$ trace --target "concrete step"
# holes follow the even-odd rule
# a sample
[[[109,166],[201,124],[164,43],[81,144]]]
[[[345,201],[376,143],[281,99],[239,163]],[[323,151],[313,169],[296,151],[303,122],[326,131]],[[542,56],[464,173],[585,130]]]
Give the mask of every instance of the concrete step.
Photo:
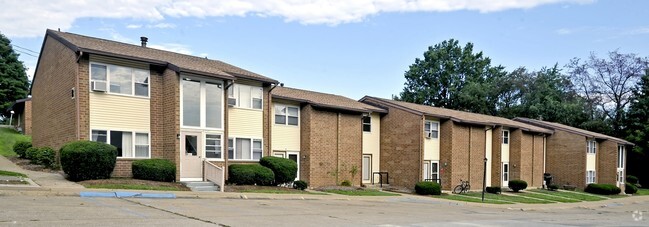
[[[216,185],[212,182],[206,181],[191,181],[189,182],[182,182],[185,186],[189,187],[202,186],[212,186]]]
[[[187,187],[192,191],[220,191],[220,187],[214,183],[213,182],[205,181],[190,181],[186,182],[180,182],[183,184]]]
[[[220,191],[218,186],[198,186],[194,187],[189,188],[193,191]]]

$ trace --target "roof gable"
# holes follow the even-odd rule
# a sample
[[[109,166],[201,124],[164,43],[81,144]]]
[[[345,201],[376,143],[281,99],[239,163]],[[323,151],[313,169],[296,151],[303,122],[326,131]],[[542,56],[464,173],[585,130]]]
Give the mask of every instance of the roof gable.
[[[303,103],[307,103],[316,107],[331,109],[343,110],[355,112],[376,112],[383,113],[387,112],[383,109],[366,104],[343,96],[318,92],[299,89],[284,87],[279,86],[271,91],[273,98],[284,99]]]
[[[621,143],[629,145],[634,145],[634,144],[625,140],[618,138],[586,130],[566,125],[554,122],[552,122],[520,117],[518,117],[513,120],[517,121],[535,125],[555,130],[560,130],[575,134],[578,134],[586,137],[590,137],[598,139],[607,139],[615,141]]]

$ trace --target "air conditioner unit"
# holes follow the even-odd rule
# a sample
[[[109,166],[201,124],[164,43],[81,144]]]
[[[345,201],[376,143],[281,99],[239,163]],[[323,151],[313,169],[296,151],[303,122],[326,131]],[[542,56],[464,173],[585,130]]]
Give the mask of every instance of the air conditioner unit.
[[[107,90],[107,85],[106,81],[92,81],[91,84],[91,90],[96,91],[106,92]]]
[[[234,98],[228,98],[228,102],[227,100],[229,106],[234,106],[236,105],[236,101],[238,101]]]
[[[425,135],[426,133],[426,138],[432,138],[432,132],[426,132]]]

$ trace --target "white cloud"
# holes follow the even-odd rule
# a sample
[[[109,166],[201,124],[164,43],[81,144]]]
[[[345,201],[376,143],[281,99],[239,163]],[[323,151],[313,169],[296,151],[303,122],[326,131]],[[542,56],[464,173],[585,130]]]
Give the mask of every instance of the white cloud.
[[[142,27],[142,25],[138,24],[130,24],[126,26],[126,28],[133,29],[137,29]]]
[[[169,43],[164,43],[162,44],[150,44],[146,46],[148,47],[163,50],[179,53],[183,54],[192,55],[192,51],[189,47],[189,46],[183,44]]]
[[[169,28],[175,28],[176,26],[175,24],[167,23],[159,23],[155,24],[147,25],[147,28],[162,28],[160,29]]]
[[[219,1],[201,0],[189,1],[167,0],[124,0],[102,1],[83,1],[73,0],[51,1],[26,0],[22,1],[4,1],[0,11],[0,31],[10,37],[32,37],[42,35],[47,28],[68,30],[78,18],[123,18],[148,20],[152,22],[162,21],[166,17],[208,17],[241,16],[280,17],[289,22],[298,22],[304,24],[322,24],[333,25],[363,21],[367,17],[381,13],[402,12],[444,12],[462,10],[478,11],[484,13],[515,9],[527,9],[542,5],[561,3],[590,3],[595,0],[436,0],[365,0],[342,1],[322,0],[223,0]]]
[[[566,28],[560,28],[562,29],[558,29],[554,32],[560,35],[565,35],[572,34],[574,31],[570,29]]]

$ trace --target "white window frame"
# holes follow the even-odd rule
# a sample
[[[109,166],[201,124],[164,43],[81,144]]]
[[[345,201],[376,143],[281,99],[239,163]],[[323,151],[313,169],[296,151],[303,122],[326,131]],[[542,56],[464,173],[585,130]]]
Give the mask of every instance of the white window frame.
[[[503,130],[502,133],[502,144],[509,144],[510,142],[510,136],[511,134],[509,130]]]
[[[227,147],[228,153],[227,152],[228,158],[228,160],[243,161],[252,161],[256,162],[260,160],[262,158],[264,157],[264,143],[263,139],[259,138],[241,137],[229,137],[228,140],[228,149]],[[237,159],[236,156],[236,140],[238,139],[245,139],[250,140],[250,155],[251,159]],[[260,141],[261,143],[261,155],[260,159],[255,159],[254,158],[254,150],[255,152],[254,143],[256,141]],[[232,152],[232,158],[229,157]],[[229,140],[233,140],[231,144]],[[232,148],[231,152],[230,150],[230,145]]]
[[[597,143],[595,139],[590,139],[592,140],[587,140],[587,154],[596,154],[597,152]]]
[[[362,131],[366,133],[371,133],[372,131],[372,117],[371,115],[367,115],[362,117]],[[365,130],[365,126],[369,126],[369,131],[367,131]],[[365,119],[368,119],[369,121],[370,122],[365,122]]]
[[[235,104],[231,107],[246,109],[261,111],[263,111],[264,105],[264,91],[263,87],[250,85],[238,84],[234,83],[228,91],[227,94],[227,98],[229,99],[231,98],[235,100]],[[261,89],[261,107],[259,108],[253,108],[254,106],[254,101],[255,97],[253,97],[253,89]],[[250,106],[246,107],[241,106],[240,97],[242,90],[248,92],[250,97]]]
[[[436,121],[426,120],[424,124],[424,134],[427,139],[438,139],[439,137],[439,129],[440,125],[438,121]],[[431,137],[426,136],[429,132],[431,135]],[[433,127],[433,125],[436,125],[436,127]],[[428,128],[428,130],[425,129]]]
[[[511,174],[511,167],[509,163],[510,162],[506,162],[502,163],[502,175],[501,180],[504,182],[509,182],[511,178],[510,176]],[[507,168],[504,167],[506,166]]]
[[[372,179],[373,174],[372,172],[373,168],[372,164],[372,154],[362,154],[361,173],[361,175],[362,181],[367,182],[371,181]],[[363,177],[364,169],[365,165],[363,165],[365,161],[366,158],[369,158],[369,162],[367,166],[367,177],[366,179],[364,175]]]
[[[93,131],[105,131],[106,133],[106,144],[110,144],[110,132],[113,131],[117,131],[131,133],[132,141],[132,151],[133,156],[131,157],[119,157],[118,155],[117,159],[150,159],[151,157],[151,134],[150,132],[142,131],[126,130],[118,129],[110,129],[96,128],[90,130],[90,136],[89,140],[92,141],[92,135]],[[147,157],[135,157],[136,139],[136,134],[147,134],[148,136],[148,153]]]
[[[204,145],[203,149],[205,154],[204,153],[204,157],[208,160],[224,160],[225,153],[224,150],[223,146],[224,142],[224,137],[222,133],[219,133],[205,132],[203,136],[203,145]],[[221,158],[208,158],[207,155],[208,152],[207,149],[208,146],[212,147],[212,146],[220,148]],[[207,145],[208,135],[217,136],[219,136],[219,140],[221,142],[217,145]]]
[[[100,93],[105,93],[107,94],[123,96],[149,99],[151,92],[151,83],[150,85],[151,78],[151,74],[150,70],[148,70],[137,68],[120,65],[102,63],[98,62],[89,62],[89,72],[88,76],[89,80],[89,89],[92,85],[92,81],[102,81],[106,82],[106,91]],[[110,69],[109,71],[110,66],[122,67],[131,69],[132,70],[137,70],[146,71],[148,76],[148,83],[146,83],[148,86],[147,92],[147,96],[135,95],[135,84],[137,83],[135,80],[135,73],[131,72],[131,94],[115,93],[110,91],[110,86],[111,76]],[[92,80],[92,65],[98,65],[106,67],[106,80]],[[89,92],[95,92],[91,88]],[[138,84],[144,84],[143,82]]]
[[[619,184],[623,184],[625,181],[625,173],[624,175],[625,162],[626,150],[624,145],[618,145],[618,150],[617,169],[617,183]]]
[[[430,162],[431,172],[430,170],[431,175],[431,179],[441,179],[441,176],[439,170],[439,161],[435,160]],[[433,178],[433,175],[437,175],[437,177],[435,178]],[[435,167],[436,165],[436,169]]]
[[[273,110],[274,114],[273,119],[274,124],[279,125],[294,126],[299,126],[300,124],[300,109],[299,107],[294,105],[278,104],[274,104],[274,108]],[[289,113],[288,108],[293,108],[297,109],[297,116],[290,116]],[[289,117],[297,117],[297,124],[295,125],[289,124],[289,120],[288,122]],[[284,108],[286,108],[286,114],[282,114],[277,112],[276,109],[277,107]],[[277,116],[283,116],[284,118],[284,124],[278,123],[276,121]]]
[[[224,85],[223,81],[218,80],[214,80],[191,76],[185,75],[181,75],[179,87],[180,91],[180,124],[182,128],[195,129],[211,130],[215,130],[220,131],[224,129],[225,122],[224,121],[224,114],[225,109],[223,105],[224,104],[225,94],[221,93],[221,125],[219,128],[207,127],[206,114],[207,110],[206,105],[206,96],[205,85],[206,83],[219,84],[221,88],[221,92],[223,92]],[[184,125],[184,104],[183,97],[184,93],[183,86],[183,82],[187,79],[194,81],[200,81],[199,110],[200,114],[200,121],[199,126],[188,126]]]
[[[596,171],[594,170],[589,170],[587,171],[586,172],[586,184],[590,184],[598,182],[596,180]]]

